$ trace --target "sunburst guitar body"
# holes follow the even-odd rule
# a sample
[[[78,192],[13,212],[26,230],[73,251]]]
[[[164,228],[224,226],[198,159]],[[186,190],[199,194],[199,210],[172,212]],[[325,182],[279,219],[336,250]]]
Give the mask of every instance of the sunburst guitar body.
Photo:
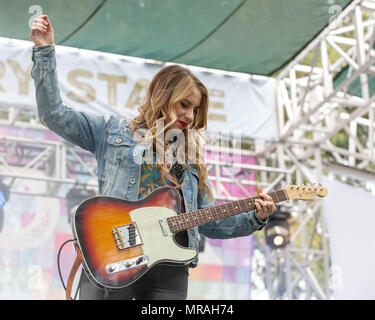
[[[113,288],[121,288],[129,285],[138,279],[154,265],[161,262],[167,262],[177,264],[189,264],[197,254],[196,250],[182,247],[177,244],[169,227],[166,219],[176,216],[180,206],[180,196],[176,188],[164,187],[158,189],[143,199],[136,201],[131,201],[113,197],[92,197],[82,203],[77,209],[74,216],[73,234],[84,258],[86,272],[91,280],[98,285]]]

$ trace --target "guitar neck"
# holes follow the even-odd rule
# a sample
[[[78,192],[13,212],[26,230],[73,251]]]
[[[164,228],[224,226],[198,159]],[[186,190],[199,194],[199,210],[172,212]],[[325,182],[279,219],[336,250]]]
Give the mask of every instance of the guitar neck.
[[[166,219],[172,233],[174,233],[186,230],[193,227],[232,216],[245,212],[256,210],[255,199],[261,199],[257,195],[256,197],[248,198],[230,202],[228,203],[203,209],[174,216]],[[274,203],[282,202],[288,200],[287,194],[284,189],[275,192],[267,193],[272,199]]]

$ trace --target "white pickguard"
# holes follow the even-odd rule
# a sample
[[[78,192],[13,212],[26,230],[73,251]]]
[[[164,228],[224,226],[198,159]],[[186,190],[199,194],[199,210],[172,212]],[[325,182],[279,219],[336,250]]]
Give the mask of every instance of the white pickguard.
[[[174,241],[173,234],[170,230],[166,220],[165,219],[177,215],[173,210],[162,207],[146,207],[142,208],[136,209],[129,213],[132,221],[135,222],[143,244],[142,246],[143,254],[148,256],[149,260],[147,264],[148,268],[157,262],[169,260],[170,261],[189,262],[197,255],[197,251],[193,249],[180,247]],[[164,234],[159,222],[159,219],[164,219],[164,225],[168,235],[164,235]]]

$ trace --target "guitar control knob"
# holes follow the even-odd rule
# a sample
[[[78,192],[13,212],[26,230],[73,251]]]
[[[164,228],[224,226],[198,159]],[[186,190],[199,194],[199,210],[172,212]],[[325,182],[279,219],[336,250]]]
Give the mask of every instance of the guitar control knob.
[[[137,266],[138,265],[143,261],[143,257],[138,258],[136,261]]]
[[[116,267],[112,265],[108,265],[106,269],[107,273],[113,273],[116,269]]]

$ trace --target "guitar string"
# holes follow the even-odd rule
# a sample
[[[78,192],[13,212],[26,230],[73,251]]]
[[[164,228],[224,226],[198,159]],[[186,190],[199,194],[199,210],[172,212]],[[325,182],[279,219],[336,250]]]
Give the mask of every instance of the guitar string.
[[[213,219],[215,220],[226,217],[226,216],[235,214],[256,209],[254,204],[254,200],[260,197],[254,197],[256,198],[246,199],[240,200],[236,202],[232,202],[225,205],[213,207],[212,209],[204,209],[197,213],[203,220],[198,222],[202,223],[207,222]],[[185,225],[180,221],[179,225],[185,227],[192,227],[191,223]],[[277,202],[279,202],[279,197],[276,196],[279,192],[274,194]],[[208,216],[207,215],[211,210],[213,214]],[[185,218],[185,222],[189,222],[189,218]],[[225,212],[229,212],[229,214],[224,214]],[[250,199],[250,204],[249,202]]]
[[[254,197],[231,202],[217,206],[199,210],[168,218],[167,219],[172,232],[176,232],[184,230],[194,226],[198,224],[202,224],[208,222],[213,221],[243,212],[250,211],[256,209],[254,202],[255,199],[259,199],[261,197]],[[285,190],[280,190],[269,194],[275,203],[287,200],[288,199],[286,195]],[[234,207],[235,203],[237,205]]]

